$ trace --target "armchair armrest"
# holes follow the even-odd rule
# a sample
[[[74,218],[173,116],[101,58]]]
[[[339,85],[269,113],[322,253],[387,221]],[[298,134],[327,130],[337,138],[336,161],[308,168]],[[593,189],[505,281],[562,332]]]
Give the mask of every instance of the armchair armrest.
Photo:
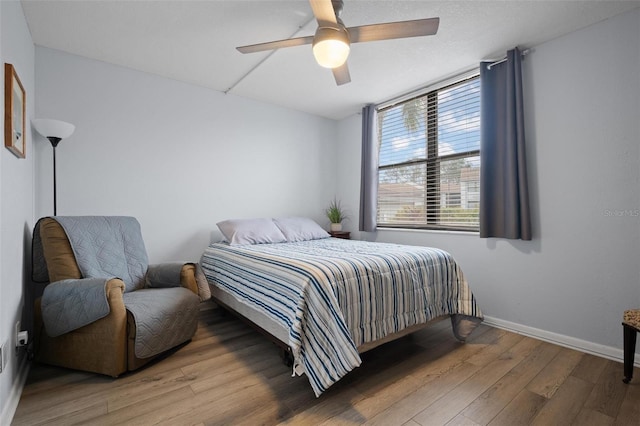
[[[164,288],[177,287],[181,286],[181,273],[184,263],[174,262],[170,263],[152,264],[147,266],[148,267],[145,279],[146,282],[145,287],[150,288]]]
[[[182,286],[191,290],[200,297],[201,302],[211,299],[211,291],[207,279],[201,266],[199,263],[186,263],[182,269],[181,280]]]
[[[199,291],[196,279],[196,269],[195,264],[191,263],[185,263],[181,269],[180,280],[181,285],[186,288],[190,290],[197,295],[199,295]]]
[[[125,290],[125,284],[120,278],[114,278],[107,281],[105,288],[106,294],[107,299],[109,302],[110,307],[113,307],[113,304],[116,303],[117,298],[113,298],[119,296],[119,299],[122,300],[122,295]]]
[[[150,265],[148,267],[146,278],[146,287],[151,288],[159,288],[176,287],[181,286],[191,291],[195,294],[199,296],[201,301],[206,300],[210,298],[210,293],[206,279],[198,264],[187,262],[173,262]]]
[[[41,301],[42,317],[48,336],[56,337],[90,324],[109,315],[111,308],[110,304],[111,300],[121,300],[124,289],[124,283],[118,279],[91,278],[71,279],[63,280],[52,283],[45,288]]]
[[[43,323],[41,297],[35,301],[35,312],[34,337],[35,343],[34,354],[37,361],[69,368],[91,371],[116,377],[127,370],[126,334],[127,314],[123,300],[125,285],[121,279],[112,279],[106,282],[105,290],[110,309],[110,314],[90,324],[57,337],[50,337],[47,333]]]

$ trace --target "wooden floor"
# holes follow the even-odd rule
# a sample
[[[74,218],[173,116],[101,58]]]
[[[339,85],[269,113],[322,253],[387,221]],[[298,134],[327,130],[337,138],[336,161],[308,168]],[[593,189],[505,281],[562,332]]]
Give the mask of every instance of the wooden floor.
[[[120,424],[145,425],[231,424],[352,425],[366,424],[389,425],[640,425],[640,372],[635,371],[635,380],[627,386],[622,383],[622,364],[578,352],[483,325],[463,345],[453,338],[449,321],[442,321],[426,329],[363,354],[363,364],[317,399],[305,377],[291,377],[290,369],[283,365],[273,344],[232,316],[224,315],[217,309],[202,310],[198,332],[192,341],[169,356],[141,370],[115,379],[42,365],[33,365],[14,419],[14,425],[73,424],[107,425]]]

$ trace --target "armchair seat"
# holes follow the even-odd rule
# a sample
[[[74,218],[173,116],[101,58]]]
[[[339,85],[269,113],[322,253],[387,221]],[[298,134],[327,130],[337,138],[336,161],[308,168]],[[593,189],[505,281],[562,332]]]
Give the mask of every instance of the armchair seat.
[[[137,358],[148,358],[161,353],[191,339],[197,328],[197,324],[199,305],[199,299],[193,292],[181,287],[172,288],[144,289],[124,294],[123,300],[126,309],[130,314],[135,325],[131,331],[132,342],[134,347],[128,349],[133,351]],[[146,335],[154,335],[154,339],[140,339],[140,332],[143,328]]]
[[[136,219],[129,217],[57,217],[40,219],[34,230],[33,253],[33,276],[35,282],[49,282],[42,297],[35,302],[35,359],[40,362],[117,377],[124,372],[137,369],[166,351],[190,340],[196,332],[200,300],[206,298],[197,282],[195,264],[173,264],[149,265],[139,224]]]

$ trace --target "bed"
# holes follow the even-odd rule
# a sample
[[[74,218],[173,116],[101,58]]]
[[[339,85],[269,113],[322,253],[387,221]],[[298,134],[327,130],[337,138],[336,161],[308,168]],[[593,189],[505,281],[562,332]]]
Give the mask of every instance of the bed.
[[[285,239],[264,244],[235,244],[227,242],[212,243],[203,253],[201,264],[211,288],[214,300],[244,317],[289,348],[292,357],[294,374],[306,374],[316,397],[361,363],[359,354],[380,344],[416,330],[433,320],[450,316],[456,338],[463,341],[482,320],[483,316],[460,268],[450,254],[441,249],[330,238],[313,239],[289,242]]]

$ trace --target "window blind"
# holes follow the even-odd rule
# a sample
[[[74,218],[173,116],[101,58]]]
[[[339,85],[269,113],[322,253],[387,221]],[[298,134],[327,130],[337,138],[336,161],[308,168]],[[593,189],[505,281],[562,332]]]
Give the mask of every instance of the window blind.
[[[478,211],[480,195],[480,92],[479,77],[475,76],[453,84],[431,91],[378,110],[379,172],[377,220],[380,227],[394,227],[463,230],[479,230]]]

